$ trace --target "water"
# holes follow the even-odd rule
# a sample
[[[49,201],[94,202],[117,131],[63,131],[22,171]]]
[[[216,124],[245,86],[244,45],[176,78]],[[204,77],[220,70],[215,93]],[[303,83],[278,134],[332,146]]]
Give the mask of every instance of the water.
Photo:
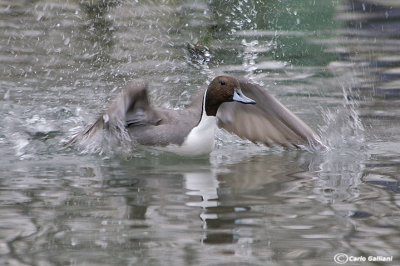
[[[399,113],[399,49],[398,3],[387,1],[380,6],[356,1],[228,1],[107,1],[19,1],[0,1],[0,170],[0,264],[9,265],[335,265],[334,256],[339,253],[366,258],[366,262],[349,262],[345,265],[399,265],[399,177],[400,125],[397,118]],[[321,134],[330,150],[324,152],[290,151],[264,148],[218,132],[217,148],[209,158],[187,159],[139,150],[129,154],[107,150],[100,153],[65,149],[62,144],[76,131],[94,119],[129,80],[145,80],[149,82],[153,101],[166,107],[179,108],[185,105],[197,88],[221,73],[244,77],[261,84]],[[392,262],[370,262],[367,256],[393,256]]]

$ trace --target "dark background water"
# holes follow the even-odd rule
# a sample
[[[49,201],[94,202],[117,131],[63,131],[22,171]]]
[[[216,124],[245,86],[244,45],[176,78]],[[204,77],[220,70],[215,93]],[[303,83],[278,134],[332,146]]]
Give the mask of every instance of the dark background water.
[[[335,265],[334,254],[344,253],[350,256],[393,256],[393,262],[349,262],[345,265],[396,265],[400,264],[399,205],[400,131],[399,127],[400,5],[395,1],[350,0],[346,1],[255,1],[187,1],[181,0],[147,1],[51,1],[4,1],[0,2],[0,162],[0,264],[11,265]],[[221,73],[247,78],[261,84],[320,133],[330,150],[326,152],[288,151],[260,147],[219,132],[217,148],[208,159],[185,159],[139,151],[131,155],[105,150],[101,153],[83,152],[63,148],[62,142],[96,117],[129,80],[146,80],[152,89],[151,96],[155,103],[172,108],[184,107],[197,88]]]

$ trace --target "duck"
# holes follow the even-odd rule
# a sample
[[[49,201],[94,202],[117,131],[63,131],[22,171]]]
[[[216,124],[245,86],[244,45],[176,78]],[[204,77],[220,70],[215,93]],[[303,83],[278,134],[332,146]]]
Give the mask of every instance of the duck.
[[[113,101],[102,115],[92,124],[77,134],[68,142],[68,146],[78,144],[94,138],[100,134],[106,134],[120,141],[128,140],[131,145],[139,145],[184,156],[197,156],[208,155],[213,151],[215,144],[215,130],[220,128],[243,139],[268,146],[281,146],[285,148],[297,148],[322,144],[318,135],[304,122],[261,86],[244,79],[238,79],[231,76],[222,75],[214,78],[207,87],[201,88],[186,108],[177,110],[153,106],[150,102],[148,94],[148,85],[139,83],[129,83]]]

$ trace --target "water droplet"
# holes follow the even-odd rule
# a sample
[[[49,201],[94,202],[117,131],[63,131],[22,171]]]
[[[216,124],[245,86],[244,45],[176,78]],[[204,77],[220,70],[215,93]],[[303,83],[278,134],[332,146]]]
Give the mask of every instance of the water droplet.
[[[10,98],[10,89],[8,90],[7,91],[4,95],[3,99],[5,100],[9,100]]]
[[[64,45],[69,45],[70,41],[70,39],[68,36],[64,41]]]

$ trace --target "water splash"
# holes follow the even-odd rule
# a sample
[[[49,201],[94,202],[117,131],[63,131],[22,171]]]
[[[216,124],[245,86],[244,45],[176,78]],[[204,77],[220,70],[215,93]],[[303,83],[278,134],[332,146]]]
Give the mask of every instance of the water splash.
[[[256,61],[257,57],[258,59],[257,47],[259,44],[258,40],[254,40],[248,43],[244,38],[242,41],[242,45],[244,46],[243,59],[243,67],[247,74],[247,77],[250,78],[251,74],[253,74],[257,69],[256,65],[255,67]]]
[[[232,33],[245,29],[254,30],[258,28],[256,21],[257,12],[256,3],[258,1],[249,1],[240,1],[235,5],[233,5],[231,11],[230,9],[230,13],[226,17],[226,21],[231,22],[234,26],[231,30]]]
[[[62,141],[66,147],[74,147],[83,154],[96,154],[109,156],[110,155],[135,156],[134,150],[134,144],[131,139],[124,125],[120,125],[112,129],[104,129],[94,130],[91,134],[87,135],[82,134],[89,128],[85,127],[79,126],[70,129],[67,138]]]
[[[322,110],[322,114],[326,125],[320,126],[320,134],[323,141],[327,147],[326,151],[320,153],[309,165],[309,169],[316,174],[315,195],[320,201],[326,203],[331,203],[349,201],[359,196],[359,191],[358,187],[365,168],[364,162],[369,158],[365,150],[365,145],[364,128],[359,117],[357,109],[358,103],[348,96],[352,94],[351,90],[347,90],[343,85],[342,87],[344,98],[343,105],[333,110]]]
[[[350,148],[353,150],[361,150],[364,144],[365,139],[364,136],[364,128],[359,117],[357,109],[358,103],[351,98],[345,87],[342,86],[344,101],[343,105],[333,110],[327,109],[321,109],[322,116],[326,124],[319,127],[320,134],[325,143],[324,143],[330,150],[341,149],[346,149]]]

